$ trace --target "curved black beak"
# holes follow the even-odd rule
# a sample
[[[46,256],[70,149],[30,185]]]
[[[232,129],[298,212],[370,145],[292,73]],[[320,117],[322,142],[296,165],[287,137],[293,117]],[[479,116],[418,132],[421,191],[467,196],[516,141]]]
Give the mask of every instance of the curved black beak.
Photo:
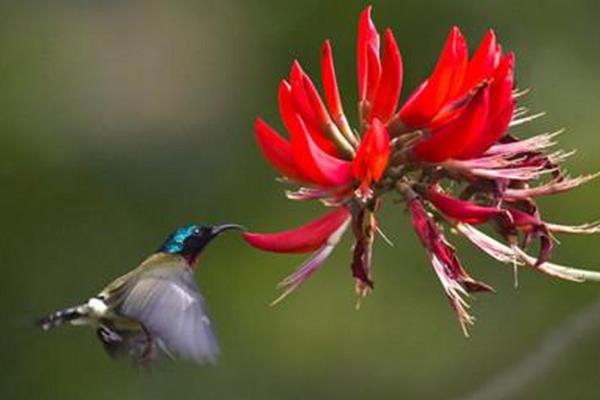
[[[210,234],[213,238],[217,236],[221,233],[227,230],[245,230],[246,228],[240,225],[236,224],[224,224],[222,225],[212,226],[211,230]]]

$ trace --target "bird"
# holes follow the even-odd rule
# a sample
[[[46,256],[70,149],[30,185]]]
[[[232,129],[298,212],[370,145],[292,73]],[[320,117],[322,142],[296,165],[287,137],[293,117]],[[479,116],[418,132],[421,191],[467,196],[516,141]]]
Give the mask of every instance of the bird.
[[[242,226],[235,224],[218,225],[188,225],[174,230],[159,249],[148,257],[136,268],[114,280],[96,295],[82,304],[57,311],[37,320],[37,325],[45,331],[64,325],[88,325],[93,327],[105,350],[111,358],[129,358],[135,365],[147,365],[156,360],[165,357],[203,363],[215,363],[219,352],[219,346],[211,325],[203,298],[195,282],[193,273],[198,263],[199,256],[208,244],[222,232],[233,229],[244,230]]]

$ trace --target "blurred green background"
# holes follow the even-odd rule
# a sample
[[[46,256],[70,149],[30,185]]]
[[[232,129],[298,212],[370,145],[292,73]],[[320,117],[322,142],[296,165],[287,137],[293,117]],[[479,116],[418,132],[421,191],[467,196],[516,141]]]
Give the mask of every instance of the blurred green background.
[[[383,228],[395,243],[394,249],[378,241],[375,258],[376,290],[357,313],[349,267],[350,240],[345,241],[317,275],[275,309],[267,305],[276,295],[275,284],[303,258],[255,252],[233,234],[222,237],[204,254],[197,278],[209,305],[223,350],[217,367],[166,362],[140,374],[125,363],[111,363],[90,329],[63,329],[44,334],[29,327],[32,317],[82,300],[151,253],[174,227],[187,223],[239,222],[260,231],[290,227],[317,215],[318,207],[286,201],[272,171],[261,158],[253,140],[252,121],[258,113],[277,126],[276,86],[296,57],[318,81],[320,46],[324,38],[332,38],[346,109],[352,110],[356,98],[354,56],[355,25],[364,2],[308,0],[295,2],[267,1],[90,1],[4,1],[0,7],[0,209],[1,217],[0,344],[0,398],[5,399],[313,399],[450,399],[469,394],[532,351],[547,332],[600,295],[600,285],[559,282],[530,271],[521,272],[519,290],[512,288],[512,272],[455,238],[469,272],[496,287],[497,294],[477,296],[472,311],[479,318],[470,339],[465,339],[400,205],[386,204]],[[599,170],[600,120],[600,3],[596,1],[403,1],[373,1],[375,22],[394,29],[405,60],[404,96],[428,75],[451,25],[458,24],[474,47],[488,27],[495,28],[505,48],[516,50],[518,87],[534,89],[523,101],[533,110],[549,112],[546,118],[518,130],[524,135],[566,127],[561,147],[580,150],[566,165],[574,174]],[[600,326],[563,353],[546,373],[525,386],[515,398],[598,398],[600,370]],[[547,219],[560,222],[586,222],[600,216],[600,186],[594,182],[578,191],[542,201]],[[564,238],[554,257],[558,262],[600,268],[598,237]]]

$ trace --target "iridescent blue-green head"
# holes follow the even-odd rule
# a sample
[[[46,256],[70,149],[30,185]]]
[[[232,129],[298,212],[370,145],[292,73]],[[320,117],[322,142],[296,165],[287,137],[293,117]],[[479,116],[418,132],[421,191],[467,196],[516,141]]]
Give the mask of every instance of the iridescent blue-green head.
[[[170,234],[158,251],[173,254],[177,254],[183,256],[192,265],[197,257],[209,242],[221,233],[227,230],[234,229],[240,230],[244,227],[234,224],[225,224],[216,226],[190,225],[179,228]]]

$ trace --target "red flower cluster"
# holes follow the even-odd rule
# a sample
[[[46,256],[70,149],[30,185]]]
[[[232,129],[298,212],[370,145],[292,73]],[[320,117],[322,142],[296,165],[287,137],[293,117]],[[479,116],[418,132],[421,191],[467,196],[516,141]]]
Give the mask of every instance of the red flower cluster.
[[[279,88],[279,112],[290,139],[283,137],[259,117],[255,125],[257,141],[264,157],[288,180],[301,186],[298,190],[286,194],[293,200],[317,200],[334,209],[322,217],[298,228],[275,234],[245,233],[245,239],[252,245],[263,250],[286,253],[315,252],[297,271],[281,283],[285,289],[281,299],[303,283],[327,258],[346,231],[351,227],[355,240],[351,266],[358,294],[364,296],[373,286],[371,265],[373,242],[379,230],[376,216],[384,194],[393,191],[401,194],[406,202],[415,230],[425,249],[464,330],[474,320],[467,312],[466,298],[469,292],[492,290],[489,286],[469,277],[443,233],[442,224],[449,224],[484,251],[500,261],[515,265],[526,265],[554,276],[577,281],[600,278],[598,273],[559,266],[549,262],[554,232],[593,233],[600,231],[599,223],[565,226],[544,222],[533,198],[566,191],[592,179],[592,174],[572,179],[563,174],[558,164],[570,154],[562,152],[546,153],[556,134],[544,134],[520,141],[508,133],[510,127],[533,119],[524,108],[516,108],[516,98],[522,94],[514,90],[514,53],[502,51],[493,31],[488,31],[473,55],[469,57],[466,41],[457,27],[452,28],[433,73],[399,106],[403,72],[402,58],[392,31],[384,30],[382,52],[380,35],[371,19],[371,7],[366,7],[359,19],[357,53],[359,127],[353,130],[345,116],[338,87],[330,42],[326,41],[322,53],[322,81],[324,100],[298,62],[294,62],[288,79],[281,81]],[[508,245],[504,245],[473,227],[490,222]],[[540,239],[539,256],[531,257],[524,250],[535,239]]]

